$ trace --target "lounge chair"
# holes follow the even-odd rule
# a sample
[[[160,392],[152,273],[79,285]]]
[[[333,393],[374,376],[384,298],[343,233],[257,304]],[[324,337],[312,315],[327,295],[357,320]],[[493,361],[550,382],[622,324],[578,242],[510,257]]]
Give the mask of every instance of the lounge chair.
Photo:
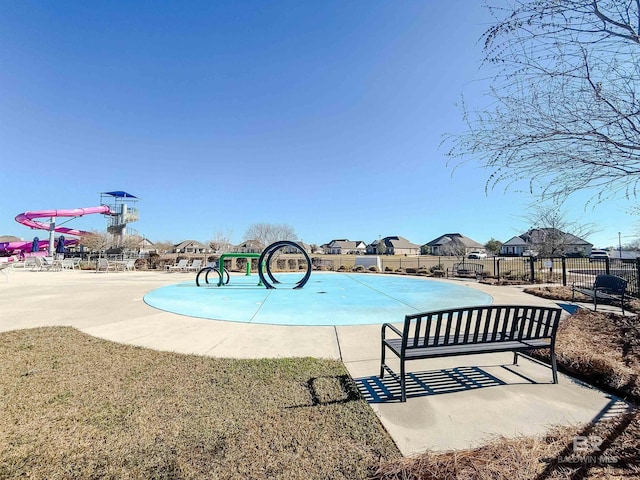
[[[4,263],[0,263],[0,272],[2,272],[6,277],[8,283],[9,281],[9,269],[13,268],[14,265],[13,262],[2,262]]]
[[[167,271],[187,271],[188,265],[188,259],[180,259],[177,264],[172,266],[167,266]]]
[[[136,259],[129,259],[124,262],[121,265],[124,271],[135,271],[136,269],[135,265]]]
[[[53,257],[34,257],[34,265],[31,271],[61,271],[62,267],[60,262],[53,259]]]
[[[102,271],[106,272],[111,271],[116,271],[117,269],[117,265],[108,261],[106,258],[99,258],[97,259],[96,268],[96,272]]]
[[[66,258],[62,260],[62,268],[65,269],[72,270],[76,269],[80,269],[80,258],[76,257],[74,258]]]
[[[202,267],[202,260],[198,259],[194,259],[191,264],[187,268],[188,271],[199,271]]]

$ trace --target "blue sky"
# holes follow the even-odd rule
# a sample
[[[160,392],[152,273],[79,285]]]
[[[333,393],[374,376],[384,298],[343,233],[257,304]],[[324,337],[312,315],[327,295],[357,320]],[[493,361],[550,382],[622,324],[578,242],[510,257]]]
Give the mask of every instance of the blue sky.
[[[488,172],[469,164],[453,172],[440,145],[443,134],[462,130],[461,113],[456,105],[464,92],[466,102],[483,104],[484,72],[479,69],[482,52],[478,39],[491,20],[480,4],[466,0],[389,2],[339,1],[305,2],[295,1],[119,2],[3,2],[0,29],[0,235],[14,235],[28,239],[37,234],[13,221],[17,214],[27,211],[98,206],[101,191],[124,190],[139,197],[140,222],[130,225],[153,241],[209,240],[222,233],[238,244],[249,226],[258,223],[290,224],[304,242],[321,244],[337,237],[370,242],[381,236],[400,235],[420,245],[448,232],[460,232],[482,243],[493,237],[503,241],[530,228],[524,218],[533,199],[518,191],[484,193]],[[580,223],[594,223],[598,232],[586,238],[599,247],[617,245],[619,231],[629,241],[637,228],[628,208],[633,202],[621,200],[585,210],[586,193],[573,198],[565,207],[568,217]],[[105,230],[107,221],[99,215],[72,220],[67,226],[87,230]]]

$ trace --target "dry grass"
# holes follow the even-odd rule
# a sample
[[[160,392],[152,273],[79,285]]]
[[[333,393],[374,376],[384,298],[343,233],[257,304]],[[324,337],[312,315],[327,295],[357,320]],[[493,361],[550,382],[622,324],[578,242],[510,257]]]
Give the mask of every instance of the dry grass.
[[[578,429],[567,427],[555,429],[544,438],[501,438],[475,450],[440,453],[427,453],[415,457],[382,462],[376,477],[381,480],[487,480],[608,479],[621,479],[640,478],[640,466],[637,461],[640,456],[638,440],[640,436],[640,411],[636,410],[609,421]],[[593,449],[582,452],[574,452],[573,440],[576,435],[601,439],[600,452]]]
[[[385,433],[368,405],[348,390],[347,374],[341,363],[307,358],[257,361],[216,359],[165,353],[116,344],[91,337],[69,328],[41,328],[0,334],[0,478],[84,479],[89,478],[162,478],[253,479],[367,478],[377,468],[380,458],[389,459],[400,456],[391,439]]]

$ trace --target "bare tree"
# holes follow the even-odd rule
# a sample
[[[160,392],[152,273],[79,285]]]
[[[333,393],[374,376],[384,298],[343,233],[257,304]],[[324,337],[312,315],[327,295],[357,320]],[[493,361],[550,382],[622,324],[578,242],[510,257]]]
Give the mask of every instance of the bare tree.
[[[251,225],[247,230],[245,234],[245,239],[257,240],[265,246],[267,246],[277,241],[286,240],[297,241],[297,237],[294,228],[288,225],[283,224],[256,223]]]
[[[582,224],[568,218],[567,214],[554,205],[541,205],[533,208],[529,214],[525,217],[525,221],[530,225],[530,230],[521,236],[531,244],[538,256],[547,257],[552,257],[564,255],[587,255],[586,246],[580,246],[579,242],[595,232],[594,224]]]
[[[449,241],[440,246],[440,251],[442,255],[454,256],[458,257],[459,260],[463,261],[466,255],[467,247],[458,237],[452,236]]]
[[[491,171],[486,187],[490,190],[500,184],[511,189],[526,181],[530,192],[545,198],[562,199],[579,190],[592,190],[594,202],[620,196],[635,198],[640,177],[640,5],[637,0],[513,0],[509,9],[487,6],[497,22],[483,34],[485,59],[482,67],[491,69],[491,83],[487,106],[462,105],[466,129],[461,135],[445,135],[444,143],[448,145],[448,157],[459,166],[468,161],[476,161]]]
[[[229,231],[224,232],[217,230],[214,234],[214,238],[208,242],[209,245],[212,250],[217,253],[223,253],[228,251],[231,244],[230,240],[231,236],[231,232]]]
[[[92,231],[80,237],[79,245],[83,246],[93,252],[101,252],[113,246],[114,243],[112,235],[106,232]]]
[[[172,252],[174,247],[174,243],[168,240],[163,240],[165,241],[160,241],[154,242],[154,248],[158,254],[163,254]]]
[[[144,239],[141,235],[127,235],[122,238],[120,245],[123,249],[138,252],[140,251],[143,245]]]

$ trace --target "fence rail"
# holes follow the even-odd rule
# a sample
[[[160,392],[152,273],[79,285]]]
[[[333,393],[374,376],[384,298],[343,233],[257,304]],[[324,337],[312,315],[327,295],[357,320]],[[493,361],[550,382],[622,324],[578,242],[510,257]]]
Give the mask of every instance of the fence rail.
[[[463,262],[471,264],[482,264],[487,275],[500,279],[517,281],[527,283],[544,283],[562,285],[592,285],[597,274],[612,274],[626,279],[628,283],[628,293],[633,296],[640,297],[640,258],[630,259],[597,259],[564,257],[548,258],[518,257],[496,257],[484,259],[462,259],[454,257],[414,256],[390,256],[380,256],[382,272],[406,271],[411,268],[417,272],[439,268],[452,275],[454,264]],[[349,270],[353,269],[358,255],[324,255],[313,258],[314,266],[325,266],[337,271],[342,266]]]

